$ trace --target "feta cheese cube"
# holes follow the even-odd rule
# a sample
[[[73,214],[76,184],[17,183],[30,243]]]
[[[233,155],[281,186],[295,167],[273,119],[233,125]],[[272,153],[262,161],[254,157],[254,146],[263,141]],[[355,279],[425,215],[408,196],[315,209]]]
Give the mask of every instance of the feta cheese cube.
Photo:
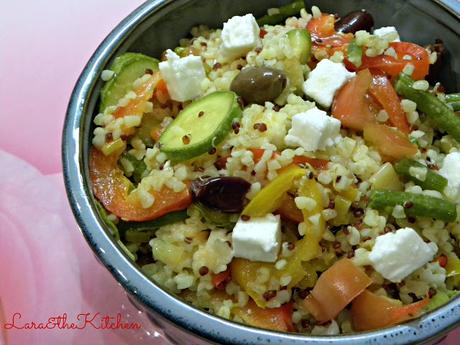
[[[223,24],[223,29],[221,34],[222,42],[222,52],[225,58],[235,58],[243,56],[258,45],[260,41],[259,35],[260,29],[255,18],[252,14],[247,14],[244,16],[235,16],[231,18]]]
[[[444,192],[448,198],[456,202],[456,203],[460,203],[460,152],[453,152],[446,155],[443,162],[441,169],[439,170],[439,174],[444,177],[448,180],[448,184]]]
[[[232,234],[232,244],[235,257],[245,258],[252,261],[276,262],[281,243],[281,226],[280,217],[269,214],[263,217],[253,217],[246,221],[241,219],[237,223],[234,228]]]
[[[339,120],[327,115],[327,113],[317,108],[313,108],[305,112],[294,115],[292,119],[292,126],[285,138],[285,143],[289,146],[300,146],[307,151],[323,150],[327,147],[331,146],[341,138],[340,133],[340,128],[341,124]]]
[[[416,231],[411,228],[401,228],[394,233],[390,232],[377,237],[373,248],[369,255],[369,258],[375,270],[381,274],[385,278],[393,282],[400,282],[406,277],[427,263],[432,260],[438,249],[436,243],[425,243],[423,239],[418,235]]]
[[[400,42],[400,37],[398,32],[394,26],[386,26],[388,27],[383,27],[373,30],[373,34],[381,38],[385,39],[389,42]]]
[[[317,65],[315,69],[311,71],[303,85],[303,90],[305,94],[313,99],[322,106],[326,108],[330,108],[335,94],[347,81],[355,76],[355,72],[349,72],[345,67],[343,63],[336,63],[324,58]]]
[[[206,76],[201,57],[191,55],[181,58],[172,51],[168,49],[166,53],[167,60],[159,63],[159,67],[161,74],[167,85],[168,91],[172,99],[181,102],[193,99],[201,95],[202,93],[201,83]]]

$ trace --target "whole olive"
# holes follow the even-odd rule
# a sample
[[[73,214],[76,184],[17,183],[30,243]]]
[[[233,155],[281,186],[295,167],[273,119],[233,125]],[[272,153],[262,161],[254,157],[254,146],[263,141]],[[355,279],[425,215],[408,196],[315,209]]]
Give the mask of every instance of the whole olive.
[[[287,82],[287,79],[284,73],[278,70],[266,67],[247,67],[240,72],[233,80],[231,84],[230,89],[243,98],[243,101],[247,104],[254,103],[263,104],[267,101],[272,101],[278,97],[286,86]]]
[[[194,201],[197,201],[210,208],[218,210],[227,213],[237,213],[243,210],[245,203],[245,196],[252,184],[241,178],[237,177],[213,177],[211,178],[200,178],[193,181],[192,182],[190,187]]]
[[[370,31],[374,25],[374,21],[372,15],[364,9],[360,10],[351,12],[345,16],[335,23],[335,29],[337,32],[348,33],[355,33],[360,30]]]

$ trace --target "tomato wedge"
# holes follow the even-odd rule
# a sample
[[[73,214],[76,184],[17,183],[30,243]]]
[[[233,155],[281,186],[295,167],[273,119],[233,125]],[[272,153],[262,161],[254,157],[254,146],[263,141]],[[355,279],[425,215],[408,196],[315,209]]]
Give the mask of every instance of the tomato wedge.
[[[362,130],[366,124],[375,122],[375,112],[371,108],[371,103],[366,95],[372,82],[372,75],[368,69],[365,69],[358,72],[356,77],[349,81],[338,93],[334,100],[331,113],[335,118],[339,119],[344,127],[358,130]]]
[[[130,197],[129,192],[131,187],[131,183],[124,175],[122,171],[117,165],[118,155],[112,155],[106,156],[93,147],[90,152],[89,163],[90,177],[92,182],[94,194],[107,210],[124,220],[133,221],[141,221],[152,220],[174,211],[182,210],[188,207],[192,202],[191,194],[188,188],[180,192],[175,192],[165,187],[159,192],[152,190],[151,193],[155,199],[154,204],[148,208],[143,208],[140,202],[137,198]]]
[[[365,289],[353,302],[351,312],[354,331],[365,331],[395,325],[416,317],[429,302],[428,298],[422,300],[408,305],[402,306],[394,303],[389,299],[375,294]]]
[[[308,295],[304,301],[305,306],[318,322],[325,322],[334,319],[353,299],[364,291],[372,282],[372,281],[360,268],[356,267],[350,259],[344,258],[335,263],[320,276],[310,295]]]
[[[405,134],[394,128],[385,125],[373,123],[369,123],[364,128],[364,138],[367,142],[376,147],[380,154],[382,154],[384,159],[388,161],[399,160],[403,158],[411,157],[417,153],[417,146],[411,143]]]
[[[407,42],[393,42],[389,44],[396,52],[397,58],[386,55],[381,55],[374,57],[367,57],[364,53],[360,69],[371,68],[378,69],[391,76],[396,76],[401,73],[406,65],[410,64],[414,66],[414,71],[412,75],[413,79],[418,80],[422,79],[429,73],[429,56],[425,48],[413,43]],[[412,60],[406,60],[404,56],[410,56]]]
[[[294,332],[295,328],[292,321],[293,306],[292,303],[288,303],[276,308],[264,308],[258,307],[254,301],[250,300],[245,307],[239,308],[234,312],[247,323],[253,326],[276,331],[287,332]]]
[[[142,115],[145,111],[145,103],[152,98],[155,89],[160,80],[159,72],[156,72],[152,75],[151,75],[147,81],[134,90],[136,97],[130,100],[126,106],[118,107],[112,115],[116,118],[122,117],[128,115]]]
[[[374,96],[388,114],[390,123],[395,127],[396,127],[402,132],[407,134],[410,132],[410,128],[404,110],[403,110],[398,96],[391,83],[386,76],[375,75],[372,82],[369,90],[370,94]]]

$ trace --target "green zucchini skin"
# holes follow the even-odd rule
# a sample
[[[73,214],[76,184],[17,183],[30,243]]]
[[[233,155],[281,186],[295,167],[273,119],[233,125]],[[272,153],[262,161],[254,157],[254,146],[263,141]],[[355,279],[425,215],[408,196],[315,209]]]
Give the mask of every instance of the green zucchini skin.
[[[182,111],[172,123],[167,128],[161,136],[159,141],[160,145],[160,150],[165,153],[172,162],[176,163],[191,159],[200,155],[208,152],[222,142],[232,129],[232,123],[242,117],[242,110],[238,103],[236,93],[229,91],[217,91],[194,101]],[[184,142],[185,136],[189,139],[189,142]]]
[[[147,70],[157,71],[159,62],[157,59],[138,53],[132,53],[128,52],[121,55],[116,58],[110,68],[114,72],[114,76],[108,81],[104,85],[101,91],[101,100],[99,110],[100,113],[104,112],[107,107],[116,105],[120,99],[126,95],[132,88],[133,82],[138,78],[143,76]]]

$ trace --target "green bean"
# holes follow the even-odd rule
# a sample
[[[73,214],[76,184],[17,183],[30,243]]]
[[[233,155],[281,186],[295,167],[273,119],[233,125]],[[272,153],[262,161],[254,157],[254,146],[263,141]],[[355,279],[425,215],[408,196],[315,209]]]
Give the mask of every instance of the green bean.
[[[377,190],[372,192],[368,206],[373,209],[390,211],[395,206],[399,205],[403,206],[406,215],[411,216],[428,217],[442,220],[447,222],[451,222],[455,221],[457,217],[456,204],[450,202],[443,199],[425,195],[403,192]]]
[[[279,7],[279,13],[272,14],[270,15],[268,14],[258,19],[257,21],[260,26],[265,25],[275,25],[280,23],[287,18],[291,16],[297,15],[300,11],[300,10],[305,8],[304,1],[302,0],[297,0],[292,3]]]
[[[424,165],[414,160],[405,159],[398,162],[394,165],[395,170],[398,174],[407,178],[423,188],[424,189],[434,190],[438,191],[442,193],[447,185],[448,181],[442,176],[434,172]],[[426,176],[424,180],[422,180],[410,174],[410,168],[423,168],[427,169]]]
[[[398,79],[395,85],[395,88],[398,94],[413,101],[417,104],[417,109],[423,112],[431,119],[435,126],[451,135],[455,139],[460,142],[460,118],[443,102],[435,96],[425,91],[417,90],[412,87],[413,81],[407,74],[401,74]]]

